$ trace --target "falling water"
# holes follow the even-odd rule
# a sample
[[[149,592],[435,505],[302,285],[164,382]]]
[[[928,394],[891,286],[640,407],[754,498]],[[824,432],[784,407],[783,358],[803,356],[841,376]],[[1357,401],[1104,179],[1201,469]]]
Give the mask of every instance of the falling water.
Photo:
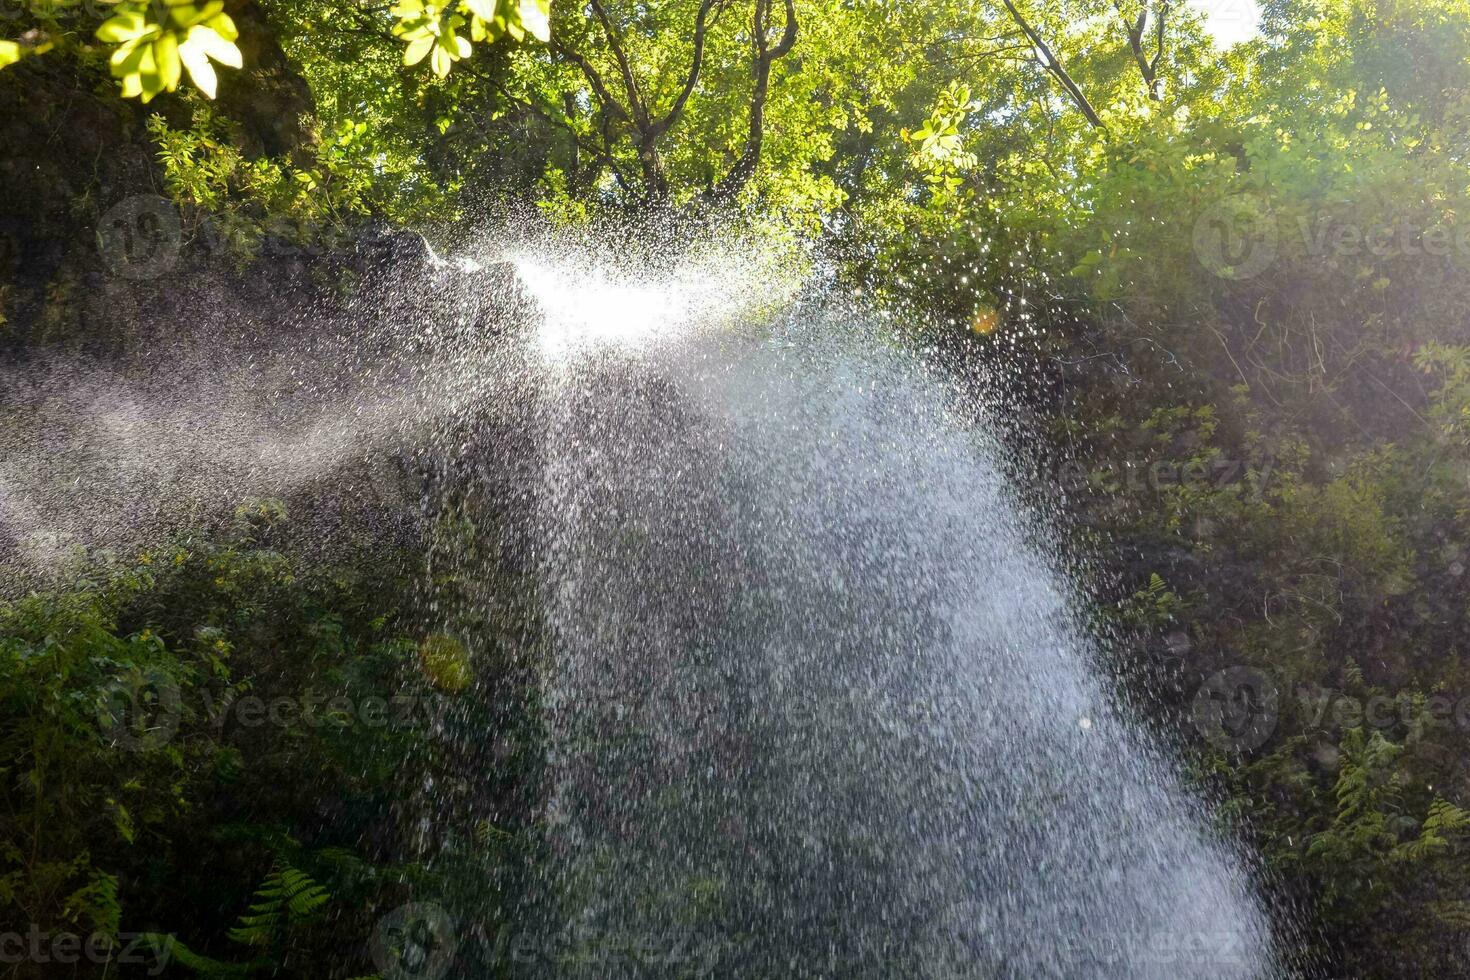
[[[555,654],[547,675],[554,859],[543,880],[555,903],[546,940],[564,954],[547,975],[717,977],[1261,976],[1271,973],[1266,926],[1233,850],[1210,835],[1206,813],[1181,790],[1169,761],[1111,703],[1077,623],[1076,596],[1046,547],[1045,526],[1003,485],[994,433],[959,419],[953,384],[897,345],[858,308],[811,284],[791,302],[770,281],[698,264],[658,281],[633,282],[566,262],[521,261],[521,277],[542,308],[544,473],[538,521]]]
[[[361,498],[363,487],[334,475],[385,452],[411,455],[486,483],[532,559],[552,651],[542,669],[549,782],[543,809],[550,850],[516,922],[497,922],[501,968],[528,977],[1249,977],[1275,974],[1268,928],[1240,859],[1181,785],[1172,762],[1110,699],[1043,518],[1003,477],[1006,456],[978,392],[912,353],[860,305],[759,248],[709,248],[637,276],[569,250],[533,246],[514,253],[520,297],[490,265],[389,271],[374,297],[329,326],[303,318],[268,350],[228,306],[213,312],[219,331],[241,334],[233,348],[207,334],[178,350],[145,349],[123,376],[33,363],[11,395],[15,424],[0,435],[0,523],[13,556],[49,561],[34,542],[63,533],[93,546],[180,515],[160,510],[178,499],[197,508],[310,483],[322,497]],[[513,434],[508,440],[465,438],[488,428]]]

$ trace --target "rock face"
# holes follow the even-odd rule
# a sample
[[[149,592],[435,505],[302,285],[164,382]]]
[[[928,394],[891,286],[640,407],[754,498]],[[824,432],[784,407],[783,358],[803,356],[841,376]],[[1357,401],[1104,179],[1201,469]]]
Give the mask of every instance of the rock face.
[[[84,65],[62,51],[22,61],[0,73],[0,229],[0,343],[8,353],[35,342],[99,341],[112,331],[110,322],[139,311],[117,292],[115,255],[98,246],[98,235],[114,228],[137,260],[140,234],[148,247],[161,231],[154,221],[161,207],[155,198],[165,186],[145,124],[156,113],[177,128],[190,124],[191,111],[179,96],[163,95],[147,106],[119,97],[104,65]],[[226,5],[238,28],[246,69],[230,72],[229,84],[222,86],[215,110],[234,145],[246,159],[268,157],[303,162],[315,145],[313,98],[304,80],[292,69],[260,4],[247,0],[232,0]],[[121,278],[137,280],[200,272],[209,257],[206,231],[193,219],[162,229],[169,261],[121,271]],[[84,302],[82,294],[103,297],[101,304]]]
[[[316,138],[309,121],[314,116],[315,102],[308,85],[291,67],[261,6],[251,0],[229,0],[225,6],[240,32],[235,44],[240,48],[246,70],[232,74],[229,83],[220,87],[217,104],[223,114],[236,122],[233,135],[248,156],[285,156],[298,154],[313,144]]]
[[[16,324],[41,315],[49,283],[78,283],[96,286],[95,248],[88,248],[102,211],[129,195],[157,186],[151,148],[144,138],[144,115],[133,105],[95,94],[72,66],[50,57],[25,60],[0,74],[0,173],[0,285],[5,291],[3,310],[12,332]]]

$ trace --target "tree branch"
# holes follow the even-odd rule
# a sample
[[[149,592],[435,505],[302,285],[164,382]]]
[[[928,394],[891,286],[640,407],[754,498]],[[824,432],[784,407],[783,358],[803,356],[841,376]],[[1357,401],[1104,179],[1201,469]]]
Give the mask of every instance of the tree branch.
[[[1165,20],[1168,10],[1168,0],[1161,0],[1156,19],[1156,48],[1152,60],[1144,53],[1143,39],[1148,26],[1149,8],[1146,0],[1136,20],[1130,22],[1122,9],[1121,0],[1114,0],[1114,5],[1123,21],[1133,59],[1143,77],[1150,101],[1162,101],[1163,96],[1162,85],[1158,77],[1158,70],[1163,54],[1165,34]]]
[[[745,146],[740,157],[727,175],[713,187],[708,196],[721,200],[731,200],[747,185],[758,167],[763,147],[764,131],[764,113],[769,94],[770,76],[773,63],[788,54],[794,47],[798,34],[798,22],[793,0],[784,0],[785,26],[781,37],[774,47],[769,46],[767,19],[772,0],[756,0],[753,37],[755,56],[753,70],[755,78],[749,112],[749,127]]]
[[[1106,127],[1082,91],[1046,43],[1016,7],[1012,0],[1002,0],[1009,14],[1031,43],[1042,66],[1058,80],[1079,110],[1093,127],[1106,131]]]
[[[1157,19],[1156,32],[1156,52],[1150,63],[1150,68],[1156,75],[1164,52],[1166,20],[1170,9],[1170,0],[1160,0]]]
[[[576,130],[571,121],[557,118],[533,102],[516,97],[500,83],[496,82],[495,87],[505,99],[521,107],[549,124],[565,130],[571,137],[573,145],[591,154],[595,162],[606,166],[622,189],[631,195],[637,196],[611,154],[611,150],[604,129],[604,145],[599,147],[586,141]]]
[[[786,25],[781,39],[776,48],[770,51],[766,60],[766,68],[769,69],[771,62],[788,54],[793,48],[797,38],[797,21],[793,0],[785,0],[786,16]]]
[[[590,0],[590,5],[602,26],[620,70],[635,124],[642,133],[646,133],[650,127],[649,113],[635,75],[619,38],[603,5],[601,0]]]
[[[550,46],[553,53],[565,58],[577,66],[588,81],[601,103],[616,116],[626,120],[633,121],[627,108],[611,94],[600,74],[585,57],[553,40]]]
[[[653,140],[659,139],[677,122],[698,82],[702,68],[708,29],[711,25],[711,14],[718,16],[728,0],[703,0],[696,16],[691,66],[682,88],[670,110],[663,118],[653,122],[648,135]]]

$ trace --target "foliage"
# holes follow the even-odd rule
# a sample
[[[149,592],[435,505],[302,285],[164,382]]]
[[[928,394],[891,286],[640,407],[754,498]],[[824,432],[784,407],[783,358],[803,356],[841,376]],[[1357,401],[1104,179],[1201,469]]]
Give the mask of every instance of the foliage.
[[[278,864],[269,874],[256,892],[249,910],[228,934],[232,941],[253,946],[269,947],[275,943],[280,933],[293,924],[316,916],[329,899],[330,895],[307,874],[289,866]]]
[[[904,129],[901,135],[916,146],[912,160],[913,166],[925,174],[925,180],[935,187],[936,196],[957,190],[963,183],[963,174],[978,164],[978,157],[972,152],[965,150],[961,128],[978,104],[972,101],[969,87],[955,81],[940,94],[930,118],[917,130],[911,133]]]
[[[345,122],[309,147],[309,158],[295,163],[265,157],[249,158],[230,142],[224,123],[208,103],[194,102],[191,126],[173,129],[162,115],[151,116],[146,127],[155,143],[167,193],[200,222],[207,222],[208,244],[242,260],[255,256],[268,235],[282,242],[327,249],[340,242],[351,225],[379,209],[378,189],[381,178],[372,160],[365,124]]]
[[[198,90],[213,99],[218,81],[212,61],[236,68],[242,65],[235,24],[220,0],[200,4],[184,0],[127,0],[100,4],[78,0],[22,0],[18,13],[32,25],[17,40],[0,40],[0,68],[59,48],[80,48],[77,26],[105,11],[110,15],[94,30],[96,39],[112,47],[109,60],[113,77],[118,80],[122,96],[148,102],[161,93],[177,91],[185,71]]]
[[[233,20],[224,11],[224,2],[200,4],[170,0],[164,6],[150,0],[119,3],[114,14],[97,29],[98,39],[118,46],[109,59],[113,75],[120,80],[123,97],[138,97],[146,103],[163,91],[176,91],[185,68],[191,80],[207,97],[214,98],[218,81],[211,60],[239,69],[242,63],[240,51],[233,42],[239,36]]]
[[[0,40],[0,69],[59,46],[76,45],[72,22],[96,13],[99,7],[112,13],[95,30],[95,39],[113,47],[109,59],[112,75],[118,80],[122,96],[147,103],[163,92],[176,92],[185,72],[198,90],[213,100],[218,83],[213,61],[239,70],[244,62],[236,43],[239,33],[222,0],[197,3],[187,0],[107,0],[100,5],[80,0],[24,0],[20,10],[36,25],[22,34],[22,40]],[[404,62],[412,66],[428,57],[436,74],[444,76],[454,61],[470,56],[471,44],[456,32],[468,23],[473,40],[491,42],[506,34],[519,41],[528,34],[544,42],[549,39],[550,0],[464,0],[448,6],[405,0],[391,10],[399,22],[394,32],[409,43]],[[338,4],[338,17],[351,17],[351,13]]]
[[[0,774],[10,806],[0,820],[0,930],[69,930],[116,938],[122,933],[154,932],[153,946],[200,975],[227,976],[294,970],[324,976],[345,943],[364,973],[374,920],[410,894],[446,895],[452,882],[415,864],[410,840],[427,826],[403,809],[423,777],[450,782],[442,767],[459,763],[445,746],[430,754],[429,739],[442,738],[450,708],[484,731],[461,673],[451,691],[419,661],[418,642],[391,631],[398,613],[381,598],[401,594],[401,582],[374,583],[329,567],[308,567],[279,550],[289,526],[278,504],[244,506],[230,528],[184,534],[127,560],[98,557],[77,582],[0,606]],[[436,832],[462,835],[467,844],[452,871],[474,881],[507,880],[507,862],[519,856],[498,840],[474,844],[488,814],[469,802],[453,809]],[[229,908],[246,909],[232,924],[217,917]],[[495,814],[504,826],[511,817],[500,796]]]
[[[426,3],[421,0],[401,0],[390,11],[398,20],[393,32],[407,44],[404,54],[404,63],[411,66],[428,59],[435,74],[441,78],[447,75],[455,62],[471,56],[474,42],[492,42],[505,34],[520,41],[528,34],[543,42],[549,41],[550,0],[463,0],[449,4]],[[467,40],[460,32],[467,27],[470,36]]]

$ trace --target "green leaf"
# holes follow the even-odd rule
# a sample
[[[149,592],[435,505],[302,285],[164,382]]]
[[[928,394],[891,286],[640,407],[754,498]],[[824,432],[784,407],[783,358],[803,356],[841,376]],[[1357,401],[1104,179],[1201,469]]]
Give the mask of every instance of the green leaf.
[[[172,91],[176,89],[181,78],[182,70],[179,45],[176,34],[171,33],[163,33],[153,43],[154,60],[158,76],[158,84],[165,90]],[[207,94],[213,95],[212,79],[211,84],[206,90]]]
[[[96,38],[108,43],[121,43],[138,38],[150,29],[147,20],[141,12],[125,9],[103,23],[96,31]]]
[[[108,800],[114,811],[114,826],[127,843],[131,844],[135,842],[135,832],[133,819],[126,807],[116,801]]]
[[[198,25],[189,29],[183,48],[196,48],[213,60],[236,69],[243,67],[243,59],[240,51],[233,41],[220,33],[218,26]]]
[[[530,34],[543,43],[550,42],[550,27],[549,23],[550,7],[550,0],[520,0],[520,22]]]
[[[417,64],[427,57],[435,45],[436,39],[428,33],[414,39],[410,42],[404,53],[404,64],[410,66]]]
[[[431,67],[437,77],[446,77],[452,66],[454,58],[449,49],[442,44],[436,42],[432,48]]]

